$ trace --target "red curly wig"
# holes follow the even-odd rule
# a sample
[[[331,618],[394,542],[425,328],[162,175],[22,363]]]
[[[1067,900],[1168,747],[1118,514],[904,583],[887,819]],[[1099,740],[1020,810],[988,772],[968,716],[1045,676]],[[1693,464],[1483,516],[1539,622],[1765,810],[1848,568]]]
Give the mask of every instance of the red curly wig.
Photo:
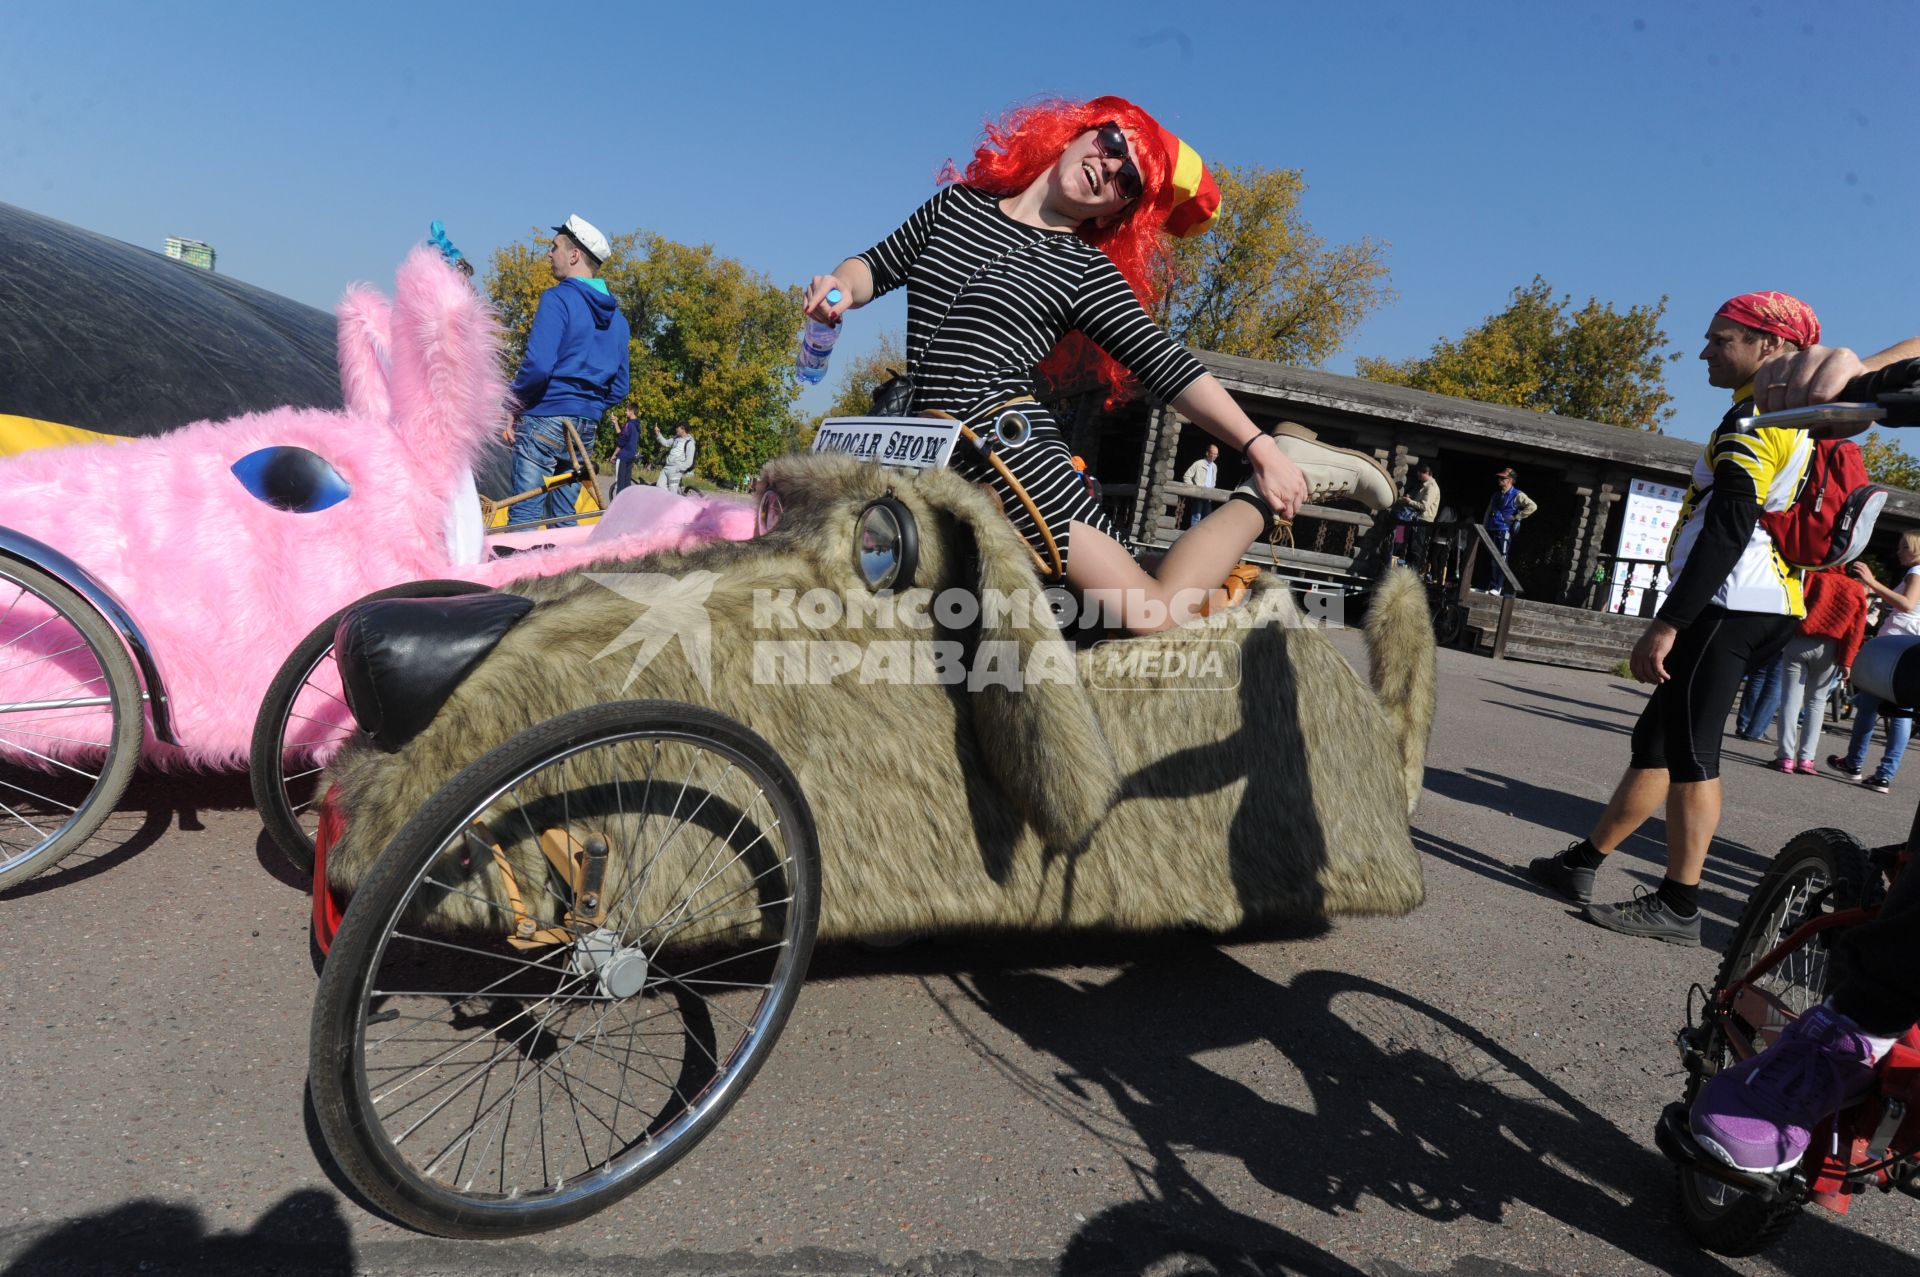
[[[956,181],[1003,198],[1018,193],[1051,168],[1075,138],[1111,120],[1128,132],[1132,157],[1142,179],[1143,193],[1113,224],[1103,228],[1086,221],[1074,232],[1079,238],[1107,253],[1145,308],[1150,308],[1159,296],[1154,277],[1167,252],[1163,226],[1176,197],[1171,183],[1173,159],[1162,150],[1160,127],[1150,114],[1123,97],[1103,96],[1084,102],[1048,98],[1021,106],[986,124],[983,140],[963,172],[948,163],[939,180]],[[1114,391],[1108,406],[1129,396],[1133,382],[1127,371],[1078,333],[1068,335],[1041,364],[1041,376],[1059,386],[1083,372],[1096,375]]]

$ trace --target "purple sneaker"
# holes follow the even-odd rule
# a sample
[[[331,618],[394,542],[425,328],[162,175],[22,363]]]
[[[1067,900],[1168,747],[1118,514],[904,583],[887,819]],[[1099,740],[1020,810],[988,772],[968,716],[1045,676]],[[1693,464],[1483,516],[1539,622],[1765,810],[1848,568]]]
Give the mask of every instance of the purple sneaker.
[[[1797,768],[1798,773],[1806,775],[1815,775],[1819,774],[1816,766],[1812,760],[1808,759],[1803,759],[1798,761]]]
[[[1770,1048],[1709,1078],[1695,1100],[1690,1116],[1690,1130],[1703,1148],[1727,1164],[1751,1172],[1770,1173],[1787,1170],[1801,1161],[1811,1141],[1811,1127],[1862,1097],[1872,1088],[1876,1071],[1868,1041],[1849,1019],[1822,1005],[1790,1024]]]

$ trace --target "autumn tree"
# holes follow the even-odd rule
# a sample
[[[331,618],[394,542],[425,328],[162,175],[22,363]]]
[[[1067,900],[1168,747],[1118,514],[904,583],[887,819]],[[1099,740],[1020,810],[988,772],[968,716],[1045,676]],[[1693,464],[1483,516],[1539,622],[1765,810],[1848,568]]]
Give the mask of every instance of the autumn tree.
[[[1867,471],[1874,482],[1911,491],[1920,491],[1920,460],[1908,454],[1895,440],[1884,438],[1878,430],[1868,432],[1866,436],[1858,441]]]
[[[1153,316],[1171,336],[1190,347],[1248,358],[1296,364],[1317,364],[1338,351],[1365,316],[1392,298],[1383,243],[1364,237],[1355,243],[1331,246],[1313,232],[1298,206],[1307,186],[1299,170],[1223,165],[1213,171],[1222,195],[1221,215],[1206,234],[1176,241],[1159,283],[1163,292]]]
[[[1660,324],[1668,298],[1651,306],[1637,305],[1622,313],[1592,297],[1579,311],[1570,310],[1571,296],[1554,297],[1549,283],[1537,275],[1529,285],[1514,289],[1508,306],[1456,340],[1440,339],[1429,356],[1397,362],[1365,356],[1355,361],[1362,377],[1441,394],[1655,431],[1673,414],[1664,385],[1664,364],[1681,356],[1661,354],[1669,342]]]
[[[791,449],[801,428],[792,408],[799,391],[790,364],[799,322],[799,290],[779,287],[707,245],[692,246],[638,231],[612,238],[612,253],[599,274],[619,302],[632,330],[629,396],[613,413],[631,405],[644,423],[663,430],[684,420],[698,441],[696,471],[728,487],[751,477],[767,459]],[[517,368],[540,294],[554,282],[545,262],[545,234],[497,251],[486,284],[507,330],[510,364]],[[611,424],[602,427],[602,451],[611,446]]]

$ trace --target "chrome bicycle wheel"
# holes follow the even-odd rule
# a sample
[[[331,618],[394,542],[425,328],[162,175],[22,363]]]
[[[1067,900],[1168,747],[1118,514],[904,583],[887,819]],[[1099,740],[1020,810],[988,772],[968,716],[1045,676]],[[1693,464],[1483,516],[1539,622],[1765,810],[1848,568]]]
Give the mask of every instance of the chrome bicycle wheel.
[[[9,560],[0,560],[0,890],[47,870],[89,841],[109,817],[137,767],[144,730],[141,684],[119,635],[88,601],[45,570]]]
[[[456,775],[396,836],[351,901],[323,972],[313,1023],[309,1078],[322,1132],[344,1171],[370,1199],[409,1225],[449,1236],[499,1238],[573,1222],[630,1192],[688,1152],[738,1098],[777,1040],[804,976],[818,920],[819,868],[812,818],[791,772],[762,740],[731,719],[697,707],[664,702],[624,702],[578,710],[525,731]]]

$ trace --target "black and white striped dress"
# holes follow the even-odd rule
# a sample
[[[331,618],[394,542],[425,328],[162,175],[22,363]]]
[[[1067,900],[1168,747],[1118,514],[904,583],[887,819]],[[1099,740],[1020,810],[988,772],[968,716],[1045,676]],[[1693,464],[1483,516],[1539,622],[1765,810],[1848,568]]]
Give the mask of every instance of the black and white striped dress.
[[[882,242],[858,256],[872,272],[876,297],[903,285],[908,287],[907,357],[916,383],[913,411],[943,410],[976,427],[1009,399],[1033,393],[1035,370],[1064,334],[1077,329],[1130,371],[1157,397],[1170,402],[1204,374],[1202,365],[1152,323],[1111,258],[1074,235],[1018,223],[999,208],[999,197],[956,183],[941,190]],[[1029,443],[1001,454],[1044,516],[1064,559],[1069,554],[1069,526],[1076,520],[1119,538],[1072,464],[1069,444],[1051,415],[1035,403],[1023,406],[1035,428]],[[967,456],[955,464],[968,477],[993,484],[1010,519],[1029,543],[1040,544],[1032,518],[994,470]]]

